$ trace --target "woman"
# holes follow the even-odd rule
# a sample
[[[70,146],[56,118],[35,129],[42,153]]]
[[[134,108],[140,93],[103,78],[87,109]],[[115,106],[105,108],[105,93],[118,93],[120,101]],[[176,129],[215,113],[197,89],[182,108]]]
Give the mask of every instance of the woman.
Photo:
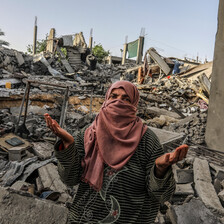
[[[94,121],[89,127],[85,128],[74,138],[57,124],[48,114],[44,114],[48,126],[61,140],[55,145],[55,154],[58,160],[59,173],[63,181],[69,186],[80,184],[73,203],[70,209],[68,221],[70,223],[153,223],[161,203],[169,199],[175,188],[175,183],[172,172],[171,165],[183,159],[187,155],[188,146],[184,144],[171,153],[164,153],[156,135],[146,126],[144,126],[140,118],[136,116],[137,106],[139,99],[139,93],[136,87],[132,83],[125,81],[120,81],[113,84],[108,90],[103,104],[98,115]]]

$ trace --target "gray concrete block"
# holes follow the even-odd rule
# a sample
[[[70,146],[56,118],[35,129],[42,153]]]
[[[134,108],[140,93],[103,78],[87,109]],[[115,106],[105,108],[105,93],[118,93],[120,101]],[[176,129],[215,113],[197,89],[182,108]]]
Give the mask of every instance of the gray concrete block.
[[[168,131],[162,129],[151,127],[149,127],[157,136],[161,144],[164,146],[169,143],[172,143],[180,140],[183,139],[184,135],[183,133],[179,133]]]
[[[191,183],[187,183],[189,184],[176,184],[176,188],[172,198],[172,202],[183,203],[185,200],[186,202],[187,197],[193,196],[191,197],[193,197],[195,193],[191,185]]]
[[[48,200],[41,200],[35,197],[30,196],[23,196],[17,193],[12,190],[0,187],[0,223],[9,224],[9,223],[18,224],[24,223],[35,224],[47,224],[45,223],[52,224],[66,224],[68,213],[68,209],[63,206],[54,203]],[[7,204],[7,209],[5,208]]]
[[[182,184],[189,183],[193,182],[193,170],[191,169],[178,169],[176,170],[177,174],[177,183]]]
[[[221,201],[221,202],[224,206],[224,190],[220,191],[222,192],[219,192],[218,196]]]
[[[15,147],[8,149],[9,160],[12,161],[21,161],[22,159],[22,158],[26,156],[26,148],[17,146],[18,147]]]
[[[224,180],[224,170],[219,170],[217,173],[216,178],[221,181]]]
[[[212,180],[210,172],[209,165],[207,161],[208,160],[204,160],[197,158],[196,157],[193,164],[194,176],[194,182],[198,182],[196,181],[199,180],[209,182],[210,182],[211,184]]]
[[[221,223],[218,217],[213,214],[210,210],[206,208],[202,201],[198,199],[193,199],[188,203],[184,203],[186,204],[176,206],[172,206],[167,212],[168,216],[173,224],[221,224]]]
[[[3,62],[4,65],[6,66],[12,62],[12,61],[11,57],[7,56]]]
[[[217,179],[217,177],[214,181],[213,185],[214,185],[215,190],[217,194],[219,193],[222,187],[220,180]]]
[[[11,188],[15,190],[20,191],[25,185],[27,188],[28,190],[28,187],[32,184],[22,181],[17,181],[9,188]]]
[[[176,182],[178,181],[177,174],[176,170],[177,172],[177,168],[178,169],[180,168],[175,164],[172,165],[172,169],[174,176],[174,178]]]
[[[186,183],[188,184],[176,184],[176,189],[174,195],[183,195],[187,196],[191,194],[195,195],[194,194],[194,191],[191,185],[191,183]]]
[[[211,183],[199,180],[198,179],[195,183],[195,188],[198,195],[206,206],[207,207],[212,209],[215,211],[219,212],[219,213],[224,215],[224,208],[223,208],[217,195],[214,187]]]
[[[18,63],[19,65],[20,66],[24,64],[25,62],[23,57],[22,54],[17,51],[15,51],[15,55]]]
[[[67,201],[71,202],[72,200],[71,196],[67,193],[68,191],[66,185],[62,182],[58,173],[57,166],[56,166],[52,163],[50,163],[38,169],[39,176],[42,184],[44,188],[61,193],[61,195],[58,200],[59,201],[63,203],[67,202]]]
[[[54,145],[48,142],[33,142],[33,149],[35,154],[40,158],[44,160],[50,158],[51,158],[52,154],[54,150]]]

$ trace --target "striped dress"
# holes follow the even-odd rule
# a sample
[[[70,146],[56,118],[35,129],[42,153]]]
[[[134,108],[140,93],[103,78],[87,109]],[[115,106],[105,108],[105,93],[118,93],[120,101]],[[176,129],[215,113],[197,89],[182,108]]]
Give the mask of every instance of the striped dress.
[[[169,169],[163,179],[156,178],[154,174],[154,163],[156,158],[164,154],[163,150],[156,135],[148,128],[141,140],[136,151],[126,165],[121,170],[116,171],[105,165],[103,183],[102,189],[98,192],[94,191],[88,184],[80,181],[82,172],[81,162],[85,155],[84,148],[84,129],[79,133],[75,139],[75,143],[64,150],[58,151],[60,140],[55,146],[55,154],[58,160],[58,171],[63,182],[69,186],[73,186],[79,184],[78,190],[71,207],[68,218],[68,223],[86,223],[90,224],[101,223],[114,223],[135,224],[154,223],[160,204],[170,199],[171,196],[175,189],[175,182],[173,177],[172,168]],[[113,145],[110,149],[113,150]]]

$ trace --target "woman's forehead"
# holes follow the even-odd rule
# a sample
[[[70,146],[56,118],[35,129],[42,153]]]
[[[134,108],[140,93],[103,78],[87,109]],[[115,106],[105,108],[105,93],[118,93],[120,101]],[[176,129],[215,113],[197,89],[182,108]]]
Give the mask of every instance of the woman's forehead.
[[[127,94],[127,93],[123,88],[119,87],[120,88],[116,88],[112,89],[111,93],[123,94]]]

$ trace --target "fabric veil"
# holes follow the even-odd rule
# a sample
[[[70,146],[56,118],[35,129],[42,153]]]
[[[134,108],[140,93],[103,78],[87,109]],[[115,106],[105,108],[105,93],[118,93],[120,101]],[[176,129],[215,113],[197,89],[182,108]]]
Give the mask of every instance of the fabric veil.
[[[127,81],[119,81],[111,85],[106,94],[105,100],[101,108],[99,113],[90,127],[87,128],[84,135],[85,156],[82,165],[84,171],[81,179],[98,191],[102,188],[103,178],[104,163],[116,170],[120,170],[129,160],[134,153],[142,137],[147,129],[147,126],[144,126],[140,118],[136,116],[137,106],[139,99],[139,93],[136,87],[131,83]],[[131,100],[131,104],[118,99],[112,100],[108,100],[112,90],[118,88],[123,88]]]

